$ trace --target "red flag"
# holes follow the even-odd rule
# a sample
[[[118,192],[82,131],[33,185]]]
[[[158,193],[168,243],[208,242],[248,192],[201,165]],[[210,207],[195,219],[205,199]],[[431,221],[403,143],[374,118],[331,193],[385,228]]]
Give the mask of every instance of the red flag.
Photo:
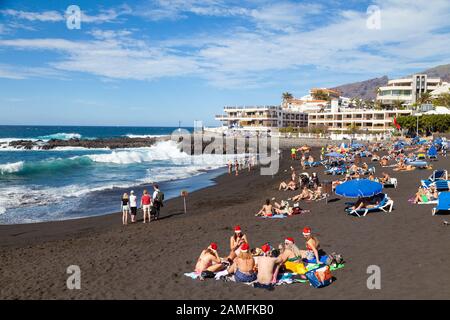
[[[394,117],[394,121],[393,122],[396,128],[399,130],[401,129],[401,127],[398,123],[396,117]]]

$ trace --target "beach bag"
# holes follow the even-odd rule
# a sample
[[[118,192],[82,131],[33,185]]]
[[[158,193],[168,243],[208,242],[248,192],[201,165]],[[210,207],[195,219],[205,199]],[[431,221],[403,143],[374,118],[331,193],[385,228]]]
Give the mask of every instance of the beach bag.
[[[205,279],[210,279],[215,277],[215,273],[214,273],[210,271],[204,271],[201,273],[201,277]]]
[[[322,288],[328,286],[332,283],[333,279],[329,266],[325,266],[320,268],[309,271],[305,274],[305,275],[309,281],[311,286],[315,288]]]

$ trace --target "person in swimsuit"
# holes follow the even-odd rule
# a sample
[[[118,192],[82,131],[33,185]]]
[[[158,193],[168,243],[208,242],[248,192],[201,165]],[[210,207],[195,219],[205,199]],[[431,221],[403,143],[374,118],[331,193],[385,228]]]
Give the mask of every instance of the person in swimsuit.
[[[217,251],[218,247],[216,243],[211,243],[207,249],[203,250],[197,262],[195,269],[195,273],[200,274],[204,271],[217,272],[222,270],[223,266],[220,258]]]
[[[301,251],[295,244],[295,240],[289,236],[285,241],[284,245],[280,245],[281,254],[276,260],[276,264],[284,265],[285,269],[291,272],[300,274],[304,274],[306,271],[305,267],[302,261]]]
[[[234,229],[234,234],[230,239],[230,254],[227,259],[230,263],[231,265],[233,262],[239,254],[240,252],[240,248],[244,243],[248,243],[248,241],[247,237],[242,231],[240,226],[235,226]]]
[[[124,193],[122,197],[121,203],[122,213],[122,221],[123,225],[127,225],[128,221],[128,214],[130,209],[129,204],[129,198],[127,193]]]
[[[234,275],[236,282],[242,282],[247,283],[255,281],[257,278],[255,271],[255,262],[252,255],[249,252],[250,247],[249,247],[248,243],[244,243],[240,248],[240,252],[233,265],[228,268],[228,273]]]
[[[257,283],[261,286],[269,286],[273,285],[276,281],[276,277],[280,266],[276,264],[277,258],[273,257],[270,253],[271,249],[269,245],[265,244],[260,248],[264,255],[254,258],[256,259],[257,279]]]
[[[269,217],[273,215],[273,207],[271,204],[271,200],[269,199],[267,199],[264,206],[263,207],[256,215],[256,216],[260,216]]]
[[[310,228],[306,226],[303,230],[303,235],[306,240],[306,250],[300,250],[300,254],[303,260],[304,259],[305,259],[309,261],[314,260],[315,257],[317,263],[320,262],[320,259],[318,251],[320,244],[319,240],[316,237],[312,236],[312,232]]]
[[[297,188],[297,182],[296,184],[295,180],[292,180],[287,183],[282,181],[279,187],[279,191],[283,190],[284,191],[289,191],[287,190],[295,191]]]

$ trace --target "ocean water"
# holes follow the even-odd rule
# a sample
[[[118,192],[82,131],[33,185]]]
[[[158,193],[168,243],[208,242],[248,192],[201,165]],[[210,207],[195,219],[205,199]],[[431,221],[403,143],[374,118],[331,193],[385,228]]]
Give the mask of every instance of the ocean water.
[[[35,139],[46,140],[54,138],[67,139],[73,138],[86,139],[126,136],[155,136],[168,135],[178,128],[84,127],[64,127],[0,126],[0,224],[25,223],[70,219],[98,215],[120,211],[120,198],[123,192],[128,192],[132,189],[139,194],[154,181],[159,183],[167,198],[177,197],[182,189],[193,191],[213,184],[212,179],[225,171],[224,167],[229,158],[221,155],[203,155],[192,156],[180,151],[176,143],[172,141],[164,141],[147,148],[122,149],[118,150],[70,148],[46,151],[42,150],[19,150],[4,147],[6,142],[19,139]]]

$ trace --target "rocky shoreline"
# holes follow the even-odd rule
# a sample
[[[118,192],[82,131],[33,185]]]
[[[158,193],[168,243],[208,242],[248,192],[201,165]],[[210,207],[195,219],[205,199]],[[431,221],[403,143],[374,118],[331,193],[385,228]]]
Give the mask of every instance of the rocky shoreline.
[[[54,139],[46,141],[40,140],[17,140],[9,142],[8,146],[18,149],[29,150],[37,149],[42,150],[50,150],[61,147],[77,147],[91,149],[97,149],[101,148],[108,149],[135,148],[148,147],[160,141],[168,140],[169,137],[140,138],[118,137],[117,138],[97,139],[88,140],[82,139],[74,139],[64,140]]]

